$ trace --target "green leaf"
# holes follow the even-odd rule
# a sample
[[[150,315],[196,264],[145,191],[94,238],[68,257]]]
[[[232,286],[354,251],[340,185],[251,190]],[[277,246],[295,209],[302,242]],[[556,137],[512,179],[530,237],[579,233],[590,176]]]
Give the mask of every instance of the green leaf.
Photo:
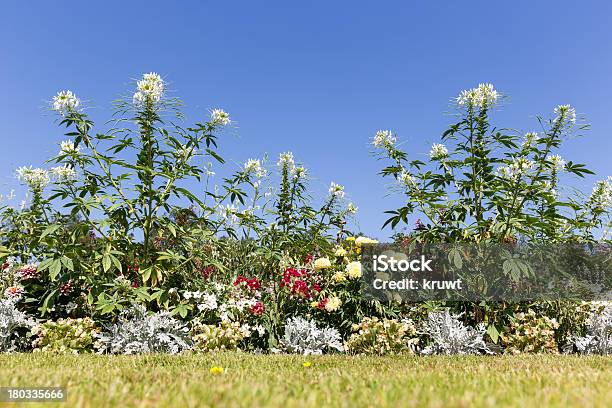
[[[53,259],[49,267],[49,275],[51,280],[54,281],[57,277],[61,271],[62,265],[61,259]]]
[[[487,329],[487,333],[493,342],[493,343],[497,344],[498,340],[499,340],[500,334],[497,328],[492,324],[490,324]]]
[[[53,225],[48,226],[42,233],[40,236],[40,240],[53,233],[58,230],[61,226],[57,224],[53,224]]]
[[[104,272],[106,272],[110,269],[111,265],[111,261],[112,262],[109,254],[104,254],[102,260],[102,264]]]

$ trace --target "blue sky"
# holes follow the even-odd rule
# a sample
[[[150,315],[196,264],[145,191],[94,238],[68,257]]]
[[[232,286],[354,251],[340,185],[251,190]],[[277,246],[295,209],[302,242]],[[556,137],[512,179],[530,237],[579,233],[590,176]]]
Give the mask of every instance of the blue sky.
[[[330,181],[345,185],[349,197],[360,208],[359,223],[361,231],[378,238],[390,235],[379,230],[385,219],[384,211],[398,206],[398,198],[387,197],[387,181],[376,175],[381,165],[371,156],[368,142],[377,129],[391,129],[399,134],[412,157],[423,157],[450,122],[450,98],[480,82],[491,82],[510,98],[493,119],[500,125],[528,131],[537,129],[534,114],[549,114],[556,105],[570,103],[587,118],[593,129],[582,138],[569,141],[560,153],[567,159],[587,163],[602,178],[612,173],[612,47],[612,3],[605,1],[520,1],[506,2],[472,1],[457,2],[411,1],[348,2],[334,1],[176,1],[33,2],[4,1],[0,9],[0,135],[3,157],[0,163],[0,194],[14,186],[13,170],[20,165],[40,165],[55,152],[63,134],[45,109],[46,102],[60,89],[71,89],[87,102],[91,116],[100,123],[109,117],[111,101],[130,91],[130,80],[149,70],[162,74],[185,103],[188,120],[201,119],[212,106],[229,111],[239,128],[224,137],[221,150],[234,167],[248,158],[290,150],[312,171],[314,191],[325,192]],[[588,192],[595,177],[574,184]]]

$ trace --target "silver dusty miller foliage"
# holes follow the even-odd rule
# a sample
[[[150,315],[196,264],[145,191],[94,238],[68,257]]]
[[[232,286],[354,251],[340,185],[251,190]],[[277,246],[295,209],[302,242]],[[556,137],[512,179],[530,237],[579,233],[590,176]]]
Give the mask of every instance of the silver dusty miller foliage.
[[[448,355],[457,354],[478,354],[490,352],[483,338],[486,331],[482,324],[475,328],[466,325],[459,320],[460,315],[452,315],[448,310],[440,311],[430,312],[424,324],[423,333],[429,336],[433,343],[422,350],[421,353],[426,355],[435,354],[444,354]]]
[[[17,329],[31,329],[35,324],[34,320],[22,312],[17,309],[14,300],[10,299],[0,299],[0,352],[11,352],[17,350],[22,343],[19,334]]]
[[[286,320],[284,337],[281,341],[281,345],[282,351],[299,354],[308,355],[317,355],[329,350],[334,349],[338,351],[343,351],[342,341],[339,332],[333,328],[318,328],[315,322],[304,319],[300,317],[293,317]]]
[[[575,338],[575,345],[578,352],[586,354],[612,354],[612,303],[607,302],[604,304],[595,304],[587,321],[587,331],[586,336]]]
[[[166,353],[175,354],[190,348],[189,342],[188,329],[184,324],[174,318],[167,312],[160,312],[153,314],[148,314],[144,306],[134,305],[122,313],[117,323],[111,326],[109,330],[98,335],[98,349],[101,353],[124,354],[159,353]]]

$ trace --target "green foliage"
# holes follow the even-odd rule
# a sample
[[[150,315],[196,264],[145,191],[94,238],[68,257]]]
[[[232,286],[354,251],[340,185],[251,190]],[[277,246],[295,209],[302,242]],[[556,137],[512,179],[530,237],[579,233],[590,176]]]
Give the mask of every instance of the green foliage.
[[[82,318],[74,319],[68,318],[55,321],[48,321],[36,327],[32,332],[36,337],[32,345],[35,352],[73,353],[73,354],[94,352],[95,337],[99,330],[95,325],[92,319],[88,318]]]
[[[346,348],[348,353],[355,354],[371,354],[375,355],[396,354],[404,352],[413,352],[419,340],[416,335],[416,329],[412,321],[400,321],[393,319],[384,319],[380,320],[375,317],[365,317],[359,324],[355,324],[352,328],[353,332],[346,342]]]

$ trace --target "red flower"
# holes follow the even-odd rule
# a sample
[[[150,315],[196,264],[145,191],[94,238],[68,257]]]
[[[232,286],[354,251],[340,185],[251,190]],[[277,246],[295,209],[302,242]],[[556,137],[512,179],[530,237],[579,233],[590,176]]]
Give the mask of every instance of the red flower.
[[[256,277],[249,279],[244,276],[240,275],[236,279],[233,284],[235,285],[233,286],[238,286],[242,284],[245,284],[250,290],[255,291],[257,290],[262,286]]]
[[[314,259],[314,255],[310,254],[305,257],[305,261],[304,259],[305,264],[307,264],[311,263]]]
[[[321,290],[321,288],[319,284],[314,284],[312,287],[313,290],[317,292],[320,292]]]
[[[137,280],[133,280],[132,283],[132,288],[139,288],[139,284]]]
[[[326,305],[328,301],[328,298],[325,298],[321,300],[317,306],[318,309],[323,310],[324,310]]]
[[[264,305],[262,302],[258,301],[250,308],[250,312],[254,315],[256,316],[260,316],[264,313],[265,309]]]
[[[304,298],[311,298],[310,291],[308,285],[305,281],[299,279],[294,281],[291,291],[292,295],[297,295]]]
[[[74,281],[70,280],[64,284],[61,285],[59,289],[60,294],[63,295],[68,295],[72,292],[73,288],[73,282]]]
[[[129,265],[127,267],[127,271],[130,272],[135,272],[135,273],[139,272],[139,266],[136,262],[135,264]]]
[[[208,279],[213,272],[215,271],[215,267],[213,265],[209,265],[200,270],[201,275],[205,278],[203,279]]]

